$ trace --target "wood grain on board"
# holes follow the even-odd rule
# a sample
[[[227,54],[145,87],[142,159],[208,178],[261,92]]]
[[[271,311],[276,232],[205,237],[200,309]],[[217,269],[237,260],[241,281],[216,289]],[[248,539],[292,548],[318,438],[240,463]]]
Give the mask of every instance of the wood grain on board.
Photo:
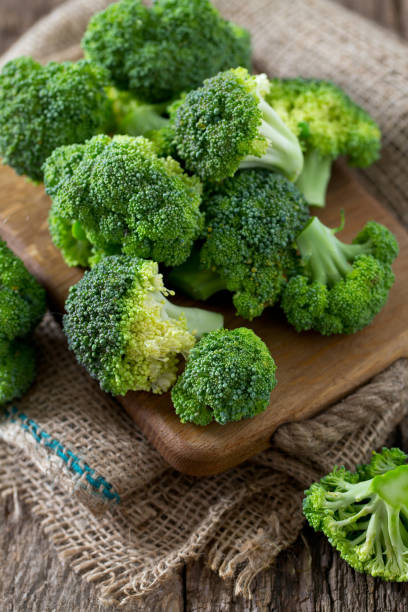
[[[330,185],[327,208],[318,212],[321,219],[330,226],[338,226],[343,208],[346,216],[346,227],[339,236],[347,241],[359,231],[367,220],[372,219],[385,224],[396,234],[400,244],[400,254],[394,265],[397,280],[391,291],[387,305],[370,326],[351,336],[323,337],[313,332],[298,334],[287,324],[278,308],[270,308],[251,323],[235,316],[229,294],[216,295],[206,307],[224,313],[226,327],[249,326],[266,342],[277,364],[278,385],[271,395],[270,405],[266,411],[252,419],[225,425],[214,423],[204,428],[190,424],[181,424],[172,407],[169,393],[159,396],[143,392],[131,392],[119,400],[148,438],[171,465],[179,471],[197,476],[217,473],[238,464],[266,448],[273,433],[281,423],[310,417],[347,394],[399,358],[408,355],[408,235],[395,218],[365,192],[350,173],[337,166]],[[50,202],[42,186],[34,186],[8,168],[3,166],[0,170],[0,234],[48,290],[54,309],[61,313],[69,287],[81,277],[82,271],[66,266],[59,252],[52,244],[48,233],[47,218]],[[203,305],[178,298],[178,303],[189,305]]]

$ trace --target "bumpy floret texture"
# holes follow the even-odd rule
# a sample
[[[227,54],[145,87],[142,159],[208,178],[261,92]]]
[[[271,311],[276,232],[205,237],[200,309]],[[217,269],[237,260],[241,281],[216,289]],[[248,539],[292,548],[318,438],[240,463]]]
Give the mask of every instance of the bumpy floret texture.
[[[283,293],[282,306],[288,320],[297,331],[314,330],[326,335],[343,333],[348,334],[357,332],[371,322],[375,315],[381,311],[388,299],[389,291],[395,280],[391,265],[398,252],[398,244],[393,234],[385,227],[375,222],[369,222],[353,241],[352,246],[341,242],[315,218],[316,231],[311,223],[300,236],[308,234],[309,240],[303,251],[304,270],[290,279]],[[325,237],[319,232],[322,227]]]
[[[172,399],[176,412],[183,423],[190,422],[200,425],[206,425],[214,420],[221,424],[252,417],[265,410],[268,405],[271,392],[276,384],[276,365],[266,346],[254,332],[246,327],[233,330],[218,330],[206,334],[191,351],[185,369],[172,390]]]
[[[0,404],[6,403],[14,399],[22,396],[29,388],[34,380],[36,371],[35,366],[35,355],[34,348],[28,342],[21,340],[14,341],[3,345],[0,349]]]
[[[374,162],[379,157],[380,139],[380,131],[378,126],[368,113],[352,101],[340,88],[330,81],[300,78],[290,79],[276,79],[271,79],[271,87],[267,99],[283,120],[298,137],[305,151],[309,149],[317,149],[322,156],[327,156],[333,159],[346,154],[351,165],[364,167]]]
[[[8,248],[5,242],[0,241],[0,342],[7,342],[27,336],[41,320],[45,312],[45,291],[28,271],[21,260]]]
[[[83,144],[58,148],[48,159],[44,167],[44,179],[47,191],[53,200],[50,215],[50,225],[51,237],[69,265],[88,266],[98,261],[102,256],[121,252],[173,265],[181,264],[189,256],[192,245],[202,229],[203,217],[199,209],[201,198],[201,185],[196,178],[187,176],[176,161],[170,158],[160,158],[156,155],[154,144],[142,137],[116,136],[112,138],[101,134]]]
[[[22,395],[32,383],[35,375],[35,362],[33,349],[29,344],[28,338],[30,334],[43,317],[46,307],[44,290],[26,269],[22,261],[12,253],[5,243],[0,241],[0,403],[4,403]]]
[[[42,164],[55,148],[68,144],[82,142],[94,135],[106,131],[112,120],[111,103],[104,89],[108,82],[108,75],[104,68],[84,60],[74,63],[69,62],[61,63],[52,62],[44,67],[30,57],[21,57],[6,64],[0,75],[0,154],[5,162],[14,168],[18,174],[26,174],[35,181],[42,181]]]
[[[142,100],[153,102],[168,100],[201,84],[204,79],[228,68],[242,65],[249,68],[251,51],[249,32],[225,20],[208,0],[157,0],[150,10],[138,0],[122,0],[92,18],[82,42],[86,55],[107,68],[119,89],[130,90]]]
[[[373,458],[368,465],[358,466],[354,473],[342,468],[335,467],[331,473],[312,485],[306,492],[303,507],[305,516],[313,528],[324,533],[331,544],[339,551],[342,558],[356,570],[390,581],[408,581],[408,575],[408,476],[407,455],[398,449],[384,449],[379,453],[373,453]]]
[[[174,131],[174,138],[179,156],[183,159],[187,168],[196,173],[203,179],[217,181],[234,175],[243,159],[248,155],[260,156],[268,150],[266,140],[259,135],[262,113],[258,105],[259,101],[255,93],[256,85],[255,77],[250,77],[245,69],[239,68],[223,72],[206,80],[201,88],[188,92],[182,103],[172,110],[172,124]]]
[[[105,257],[74,286],[70,290],[66,305],[66,314],[64,318],[64,330],[67,336],[70,348],[75,354],[77,359],[100,384],[103,389],[115,395],[123,395],[129,390],[144,390],[162,394],[176,379],[178,353],[187,353],[195,343],[195,338],[187,329],[185,317],[174,318],[167,316],[164,308],[166,291],[156,263],[122,255]]]
[[[292,245],[297,235],[305,224],[309,216],[307,204],[294,185],[281,175],[262,169],[240,170],[234,177],[227,179],[215,188],[208,187],[204,195],[203,203],[206,215],[207,235],[201,251],[201,263],[204,268],[216,272],[225,282],[226,288],[234,293],[233,301],[238,313],[242,316],[249,319],[260,315],[266,306],[274,304],[285,285],[289,271],[295,267],[297,257]]]

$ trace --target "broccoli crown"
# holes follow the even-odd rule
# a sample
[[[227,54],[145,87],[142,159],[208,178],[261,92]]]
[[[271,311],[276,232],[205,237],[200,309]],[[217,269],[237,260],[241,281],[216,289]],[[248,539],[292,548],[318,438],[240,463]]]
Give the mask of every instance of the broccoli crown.
[[[368,222],[351,244],[345,244],[335,237],[335,231],[325,226],[314,216],[296,240],[303,263],[303,272],[293,276],[286,285],[282,300],[282,307],[290,323],[299,331],[314,329],[324,335],[343,333],[354,333],[369,324],[386,303],[390,289],[394,281],[391,265],[398,253],[398,244],[393,234],[384,226],[373,221]]]
[[[408,474],[407,455],[398,449],[388,449],[384,448],[381,453],[374,453],[369,465],[359,466],[354,473],[337,467],[318,482],[313,484],[306,492],[303,507],[305,516],[313,528],[324,533],[331,544],[339,551],[342,558],[356,570],[390,581],[408,581],[408,532],[407,528],[408,514]]]
[[[86,266],[94,263],[104,254],[124,253],[174,265],[182,263],[189,255],[193,243],[201,231],[203,223],[203,216],[199,209],[201,198],[201,185],[196,178],[187,176],[176,161],[170,158],[160,158],[155,154],[155,145],[143,137],[117,136],[113,137],[98,135],[81,145],[73,145],[57,149],[47,160],[44,166],[44,179],[47,192],[53,199],[50,215],[50,230],[53,241],[61,251],[68,264]]]
[[[13,167],[18,174],[26,174],[34,180],[41,181],[43,177],[41,168],[43,163],[53,150],[59,146],[84,141],[95,134],[105,131],[111,123],[112,117],[111,103],[105,90],[108,80],[107,72],[101,67],[84,60],[74,63],[69,62],[61,63],[52,62],[44,67],[29,57],[21,57],[7,63],[0,74],[0,154],[6,163]]]
[[[292,267],[296,254],[292,246],[296,237],[305,224],[309,216],[307,204],[294,185],[281,175],[261,169],[240,170],[234,177],[227,179],[216,187],[209,186],[206,190],[203,201],[205,209],[207,230],[206,240],[201,250],[201,263],[204,268],[216,272],[225,282],[226,288],[234,293],[234,303],[240,316],[250,319],[260,315],[265,307],[274,303],[280,294],[286,280],[288,269]]]
[[[245,68],[237,68],[220,73],[205,81],[201,88],[191,91],[185,96],[182,102],[171,109],[171,124],[174,130],[174,139],[179,156],[184,161],[187,168],[206,180],[219,181],[234,174],[241,167],[264,167],[270,169],[279,169],[291,179],[295,179],[302,169],[303,158],[299,143],[296,137],[270,105],[264,100],[269,88],[269,82],[266,75],[251,76]]]
[[[70,348],[75,354],[78,360],[99,383],[103,389],[115,395],[123,395],[129,390],[143,390],[161,393],[167,390],[176,379],[178,353],[187,354],[195,342],[195,335],[200,336],[200,325],[205,332],[223,325],[221,316],[200,310],[177,307],[164,299],[168,292],[164,287],[157,263],[125,255],[106,256],[89,271],[84,276],[77,284],[71,287],[66,304],[66,314],[63,321]]]
[[[276,78],[271,80],[271,85],[267,100],[301,141],[303,149],[317,149],[321,156],[328,157],[334,159],[342,155],[347,156],[351,165],[364,167],[374,162],[379,157],[380,141],[380,131],[378,126],[368,113],[351,100],[341,89],[332,82],[323,80],[298,78],[292,79],[280,79]]]
[[[35,357],[34,348],[29,344],[22,340],[17,340],[10,343],[2,343],[0,350],[0,405],[23,395],[31,385],[35,377]]]
[[[8,248],[5,242],[0,241],[0,343],[8,342],[28,335],[41,320],[45,312],[46,306],[45,291],[28,271],[21,260]]]
[[[277,384],[275,375],[276,365],[265,344],[252,330],[243,327],[233,330],[218,330],[206,334],[191,351],[184,371],[173,388],[171,394],[175,410],[183,423],[192,422],[198,425],[208,425],[213,419],[221,424],[252,417],[266,409],[268,405],[271,392]]]
[[[82,42],[83,48],[87,56],[106,67],[119,88],[131,91],[142,100],[153,102],[168,100],[201,84],[204,79],[228,68],[241,65],[250,68],[251,45],[249,32],[225,20],[208,0],[157,0],[150,10],[138,0],[122,0],[92,18]]]

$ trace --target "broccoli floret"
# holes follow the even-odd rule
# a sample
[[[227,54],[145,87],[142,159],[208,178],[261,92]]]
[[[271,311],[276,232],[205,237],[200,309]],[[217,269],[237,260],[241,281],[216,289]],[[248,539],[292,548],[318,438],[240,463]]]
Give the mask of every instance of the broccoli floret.
[[[21,260],[8,248],[5,242],[0,241],[0,404],[7,402],[16,397],[20,397],[30,386],[35,376],[35,363],[34,350],[29,343],[29,336],[44,315],[46,307],[45,291],[28,271]]]
[[[204,79],[228,68],[242,65],[250,68],[251,45],[249,33],[244,29],[224,20],[208,0],[156,0],[150,10],[138,0],[122,0],[92,18],[82,42],[82,46],[87,56],[106,67],[110,72],[113,80],[119,89],[130,90],[136,97],[148,102],[159,102],[169,100],[200,85]]]
[[[115,395],[123,395],[130,390],[144,390],[162,394],[176,381],[179,352],[186,355],[201,334],[222,327],[223,319],[221,315],[195,308],[186,308],[173,305],[164,297],[170,293],[164,287],[157,263],[124,255],[105,257],[89,271],[84,276],[77,284],[71,287],[66,304],[66,314],[63,321],[70,348],[89,373],[100,382],[101,388]]]
[[[34,348],[29,344],[22,340],[17,340],[10,343],[3,344],[0,348],[0,405],[22,396],[29,388],[34,380],[35,376],[35,355]]]
[[[304,152],[304,164],[302,172],[295,182],[310,204],[321,207],[325,206],[325,197],[333,160],[340,156],[347,156],[349,163],[354,166],[365,167],[378,160],[381,134],[378,126],[368,113],[356,104],[338,87],[332,82],[314,79],[294,78],[296,79],[273,79],[267,99],[283,120],[299,138]]]
[[[192,422],[198,425],[208,425],[213,419],[222,424],[252,417],[266,409],[268,405],[271,392],[277,384],[275,375],[276,365],[265,344],[252,330],[243,327],[233,330],[218,330],[206,334],[190,352],[185,369],[172,390],[171,395],[175,410],[183,423]]]
[[[24,337],[30,334],[43,317],[46,308],[45,291],[28,271],[21,260],[8,248],[5,242],[0,241],[0,342],[7,342]]]
[[[298,139],[270,105],[265,101],[270,85],[266,75],[251,76],[245,68],[238,68],[226,71],[206,80],[201,88],[189,92],[184,99],[171,114],[171,123],[174,130],[174,138],[179,156],[185,163],[187,168],[205,180],[220,181],[235,174],[238,168],[259,167],[279,170],[291,180],[295,180],[302,170],[303,156]]]
[[[373,458],[370,464],[358,467],[354,473],[335,466],[332,472],[306,490],[303,506],[305,516],[313,528],[324,533],[346,562],[356,570],[390,581],[408,581],[408,474],[407,455],[398,449],[384,449],[379,453],[373,453]]]
[[[309,217],[307,203],[293,184],[281,175],[261,169],[243,170],[215,187],[208,186],[204,194],[203,203],[206,216],[206,238],[200,252],[201,268],[208,272],[194,275],[194,267],[198,267],[193,260],[171,272],[171,283],[194,297],[207,298],[224,287],[234,293],[233,301],[239,315],[250,320],[262,314],[264,308],[275,303],[285,285],[289,270],[293,268],[297,256],[292,244]]]
[[[363,229],[356,237],[351,245],[341,242],[335,235],[336,230],[327,228],[314,216],[296,240],[304,266],[303,272],[292,277],[286,285],[282,299],[282,307],[289,322],[299,331],[314,329],[324,335],[354,333],[369,324],[387,302],[389,291],[395,279],[390,265],[398,253],[398,244],[393,234],[384,226],[373,221],[368,222]]]
[[[189,256],[193,243],[201,231],[203,224],[203,216],[199,209],[201,198],[201,185],[197,178],[187,176],[176,161],[170,158],[160,158],[156,155],[154,145],[143,137],[117,136],[113,137],[98,135],[83,144],[59,148],[48,158],[44,166],[44,179],[47,192],[53,199],[50,215],[50,227],[51,237],[69,265],[92,265],[104,255],[122,253],[147,258],[170,265],[179,265]]]
[[[47,157],[59,146],[81,142],[108,129],[112,121],[112,107],[104,87],[108,84],[108,75],[104,68],[83,60],[76,63],[67,62],[59,64],[53,61],[44,67],[29,57],[21,57],[7,63],[0,74],[0,153],[4,162],[13,167],[18,174],[25,174],[35,181],[41,181],[43,177],[41,167]]]

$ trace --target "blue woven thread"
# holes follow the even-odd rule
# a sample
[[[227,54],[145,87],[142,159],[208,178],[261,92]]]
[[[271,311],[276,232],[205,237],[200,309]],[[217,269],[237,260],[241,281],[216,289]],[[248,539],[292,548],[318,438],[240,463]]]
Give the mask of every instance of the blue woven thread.
[[[64,447],[57,439],[53,438],[46,432],[40,429],[39,425],[32,419],[28,418],[24,413],[18,411],[14,405],[8,408],[3,407],[5,417],[14,423],[19,422],[20,426],[26,431],[39,443],[55,452],[74,474],[85,475],[85,478],[95,491],[110,501],[114,500],[120,504],[120,497],[117,492],[112,490],[112,485],[105,480],[102,476],[95,477],[95,471],[70,450]]]

